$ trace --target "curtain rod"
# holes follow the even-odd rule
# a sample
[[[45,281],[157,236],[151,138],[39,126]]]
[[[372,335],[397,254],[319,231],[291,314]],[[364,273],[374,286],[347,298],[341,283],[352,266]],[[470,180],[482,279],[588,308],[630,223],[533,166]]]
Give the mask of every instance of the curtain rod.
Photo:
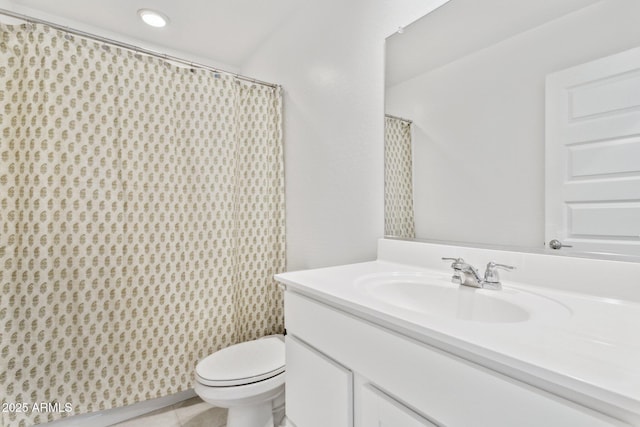
[[[3,15],[22,20],[28,23],[45,25],[61,31],[89,39],[96,41],[113,45],[138,53],[144,54],[162,59],[179,63],[195,68],[198,68],[235,77],[241,80],[274,88],[280,88],[280,85],[259,80],[206,65],[166,54],[143,48],[130,44],[111,39],[57,24],[52,22],[36,18],[0,8],[0,15]]]
[[[409,124],[412,124],[412,120],[407,119],[397,116],[396,116],[389,114],[385,114],[385,118],[386,117],[399,120],[405,122]]]

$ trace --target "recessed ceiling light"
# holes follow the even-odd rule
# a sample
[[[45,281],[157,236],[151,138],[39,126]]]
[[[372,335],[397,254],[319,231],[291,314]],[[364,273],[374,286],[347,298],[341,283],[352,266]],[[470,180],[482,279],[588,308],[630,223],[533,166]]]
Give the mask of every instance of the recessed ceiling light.
[[[169,21],[167,16],[159,12],[149,9],[138,9],[138,14],[143,21],[148,25],[158,28],[166,26]]]

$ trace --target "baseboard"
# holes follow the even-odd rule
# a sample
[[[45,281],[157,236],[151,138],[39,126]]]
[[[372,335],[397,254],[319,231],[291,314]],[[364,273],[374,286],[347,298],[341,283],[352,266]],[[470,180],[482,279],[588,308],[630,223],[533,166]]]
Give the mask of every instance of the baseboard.
[[[69,417],[64,419],[47,423],[41,425],[45,427],[107,427],[145,414],[160,409],[167,407],[196,396],[193,388],[173,395],[160,398],[152,399],[123,407]]]

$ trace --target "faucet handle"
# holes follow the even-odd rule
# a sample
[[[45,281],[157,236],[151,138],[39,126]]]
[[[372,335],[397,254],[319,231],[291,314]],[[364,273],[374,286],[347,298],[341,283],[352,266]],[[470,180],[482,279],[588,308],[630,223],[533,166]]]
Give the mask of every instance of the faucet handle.
[[[458,258],[442,257],[443,262],[444,261],[452,261],[452,262],[450,267],[455,270],[459,270],[463,268],[466,264],[463,258],[459,257]]]
[[[503,264],[499,264],[492,261],[487,264],[484,276],[484,281],[487,283],[492,283],[499,284],[499,278],[498,269],[509,270],[514,270],[516,267]]]
[[[452,282],[456,284],[461,284],[464,282],[464,278],[462,276],[463,273],[461,273],[460,268],[464,263],[464,259],[459,257],[457,258],[446,257],[442,257],[442,261],[452,261],[451,268],[454,269],[454,273],[451,279]]]

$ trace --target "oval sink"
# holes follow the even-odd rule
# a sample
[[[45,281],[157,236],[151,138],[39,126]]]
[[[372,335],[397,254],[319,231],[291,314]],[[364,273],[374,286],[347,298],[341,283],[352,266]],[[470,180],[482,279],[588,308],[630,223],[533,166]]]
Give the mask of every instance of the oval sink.
[[[404,273],[392,273],[361,277],[355,284],[357,289],[382,303],[402,309],[434,316],[470,321],[493,323],[508,323],[521,322],[536,318],[556,317],[563,314],[567,316],[571,313],[566,307],[550,299],[528,292],[513,289],[489,290],[461,286],[448,282],[448,276]]]

